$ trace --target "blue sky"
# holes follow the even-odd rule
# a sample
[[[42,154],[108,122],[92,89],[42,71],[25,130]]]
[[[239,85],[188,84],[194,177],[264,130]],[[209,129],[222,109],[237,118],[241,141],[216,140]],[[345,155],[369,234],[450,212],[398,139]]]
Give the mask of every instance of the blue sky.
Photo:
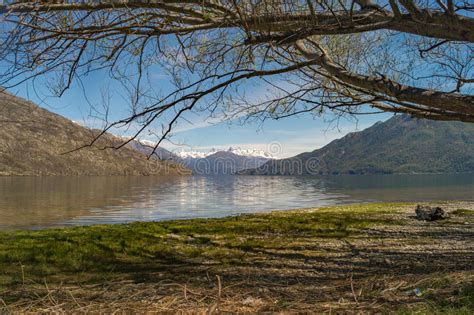
[[[188,113],[185,120],[180,121],[172,136],[171,141],[164,142],[163,147],[171,150],[202,151],[226,149],[230,147],[239,147],[243,149],[250,149],[263,150],[271,153],[277,158],[289,157],[300,153],[314,150],[323,146],[333,140],[341,137],[348,133],[364,129],[378,121],[389,119],[390,114],[365,115],[359,116],[355,119],[341,119],[336,122],[330,122],[332,117],[317,118],[307,114],[274,121],[267,120],[264,124],[254,123],[241,124],[237,121],[223,122],[216,119],[210,120],[195,113]],[[97,73],[82,80],[83,88],[77,83],[60,98],[46,96],[51,94],[43,82],[29,83],[9,89],[12,93],[31,100],[46,109],[66,117],[89,127],[101,128],[101,123],[93,117],[102,113],[95,113],[91,108],[100,109],[104,103],[110,104],[110,120],[128,116],[129,103],[122,87],[116,84],[112,84],[105,73]],[[152,83],[154,89],[164,91],[170,90],[166,77],[158,75]],[[153,134],[154,130],[149,130],[143,134],[142,139],[157,140]],[[247,87],[246,94],[255,95],[259,93],[258,87]],[[131,135],[131,131],[120,131],[123,136]]]

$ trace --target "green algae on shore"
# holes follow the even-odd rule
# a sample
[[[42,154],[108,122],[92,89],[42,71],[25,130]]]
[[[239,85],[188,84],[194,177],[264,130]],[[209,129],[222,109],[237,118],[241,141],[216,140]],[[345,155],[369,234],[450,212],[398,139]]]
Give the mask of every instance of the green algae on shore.
[[[370,310],[431,313],[450,311],[462,313],[473,311],[474,251],[474,203],[441,203],[448,210],[449,219],[442,223],[419,222],[413,219],[414,204],[367,204],[287,211],[212,219],[200,219],[108,225],[0,233],[0,310],[21,311],[111,311],[119,309],[127,311],[204,311],[210,309],[235,312],[278,311]],[[412,294],[416,288],[421,294]]]

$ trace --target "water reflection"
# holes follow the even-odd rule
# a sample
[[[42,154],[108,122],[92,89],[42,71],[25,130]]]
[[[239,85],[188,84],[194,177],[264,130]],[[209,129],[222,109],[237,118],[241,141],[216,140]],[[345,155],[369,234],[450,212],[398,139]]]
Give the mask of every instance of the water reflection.
[[[240,213],[259,212],[283,209],[316,207],[335,204],[358,202],[383,201],[460,200],[474,200],[474,176],[470,174],[459,175],[399,175],[308,177],[271,177],[259,176],[185,177],[166,178],[152,177],[57,177],[32,178],[4,177],[0,179],[0,229],[13,229],[36,228],[65,225],[79,225],[101,223],[116,223],[143,220],[147,221],[180,218],[225,216]]]

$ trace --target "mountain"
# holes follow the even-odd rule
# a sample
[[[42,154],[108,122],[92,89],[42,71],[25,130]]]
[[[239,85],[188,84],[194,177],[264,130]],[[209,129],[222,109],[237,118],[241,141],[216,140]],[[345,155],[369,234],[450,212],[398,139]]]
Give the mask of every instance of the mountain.
[[[256,168],[269,161],[270,159],[269,154],[257,154],[253,151],[243,151],[233,150],[232,148],[226,151],[218,151],[214,153],[208,154],[181,153],[179,162],[192,170],[195,175],[230,175],[242,170],[250,168]]]
[[[322,148],[286,159],[270,161],[259,167],[238,172],[243,175],[322,175],[355,174],[404,173],[469,173],[474,172],[474,124],[455,122],[447,122],[415,119],[405,115],[398,115],[384,122],[379,122],[363,131],[351,133],[340,139],[333,141]]]
[[[180,157],[169,151],[161,147],[156,148],[154,152],[153,151],[156,144],[156,143],[146,140],[134,140],[129,143],[129,147],[130,147],[142,153],[147,156],[148,156],[153,152],[154,157],[156,157],[160,160],[170,160],[179,161]]]
[[[154,153],[153,156],[161,160],[172,160],[183,166],[192,170],[193,174],[198,175],[230,175],[243,170],[251,168],[256,168],[269,161],[272,157],[269,153],[258,150],[248,150],[230,147],[227,151],[218,151],[214,149],[208,152],[194,151],[183,151],[171,152],[159,146]],[[146,140],[135,140],[130,142],[129,146],[141,152],[147,156],[151,154],[156,143]]]
[[[256,168],[262,165],[272,159],[271,155],[265,151],[236,148],[231,147],[227,150],[223,151],[218,151],[214,149],[208,152],[196,151],[180,151],[172,152],[159,146],[152,155],[160,160],[171,160],[183,166],[192,170],[193,174],[198,175],[230,175],[243,170],[251,168]],[[129,143],[130,147],[148,156],[152,153],[156,143],[146,140],[134,140]]]
[[[100,131],[85,128],[65,118],[41,108],[30,102],[5,92],[0,92],[0,175],[7,176],[75,175],[168,175],[189,174],[189,170],[185,169],[173,162],[148,160],[145,155],[130,147],[125,147],[119,150],[110,149],[102,150],[104,146],[115,145],[124,140],[107,133],[92,147],[88,147],[74,152],[63,154],[90,142]]]
[[[178,157],[182,159],[193,158],[205,158],[216,153],[220,152],[224,152],[231,153],[235,155],[247,157],[262,158],[268,160],[273,158],[272,155],[267,152],[260,150],[245,149],[237,148],[230,147],[227,151],[220,150],[222,151],[217,151],[216,149],[212,149],[212,150],[208,152],[194,151],[179,151],[175,153]]]

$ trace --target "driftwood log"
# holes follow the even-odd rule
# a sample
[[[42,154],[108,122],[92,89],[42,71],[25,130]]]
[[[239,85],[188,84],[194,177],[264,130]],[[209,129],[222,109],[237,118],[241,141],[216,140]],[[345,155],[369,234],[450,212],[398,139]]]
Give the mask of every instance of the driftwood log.
[[[415,208],[416,215],[417,220],[432,221],[443,219],[445,218],[445,213],[443,209],[439,207],[433,207],[421,205],[417,205],[416,210]]]

